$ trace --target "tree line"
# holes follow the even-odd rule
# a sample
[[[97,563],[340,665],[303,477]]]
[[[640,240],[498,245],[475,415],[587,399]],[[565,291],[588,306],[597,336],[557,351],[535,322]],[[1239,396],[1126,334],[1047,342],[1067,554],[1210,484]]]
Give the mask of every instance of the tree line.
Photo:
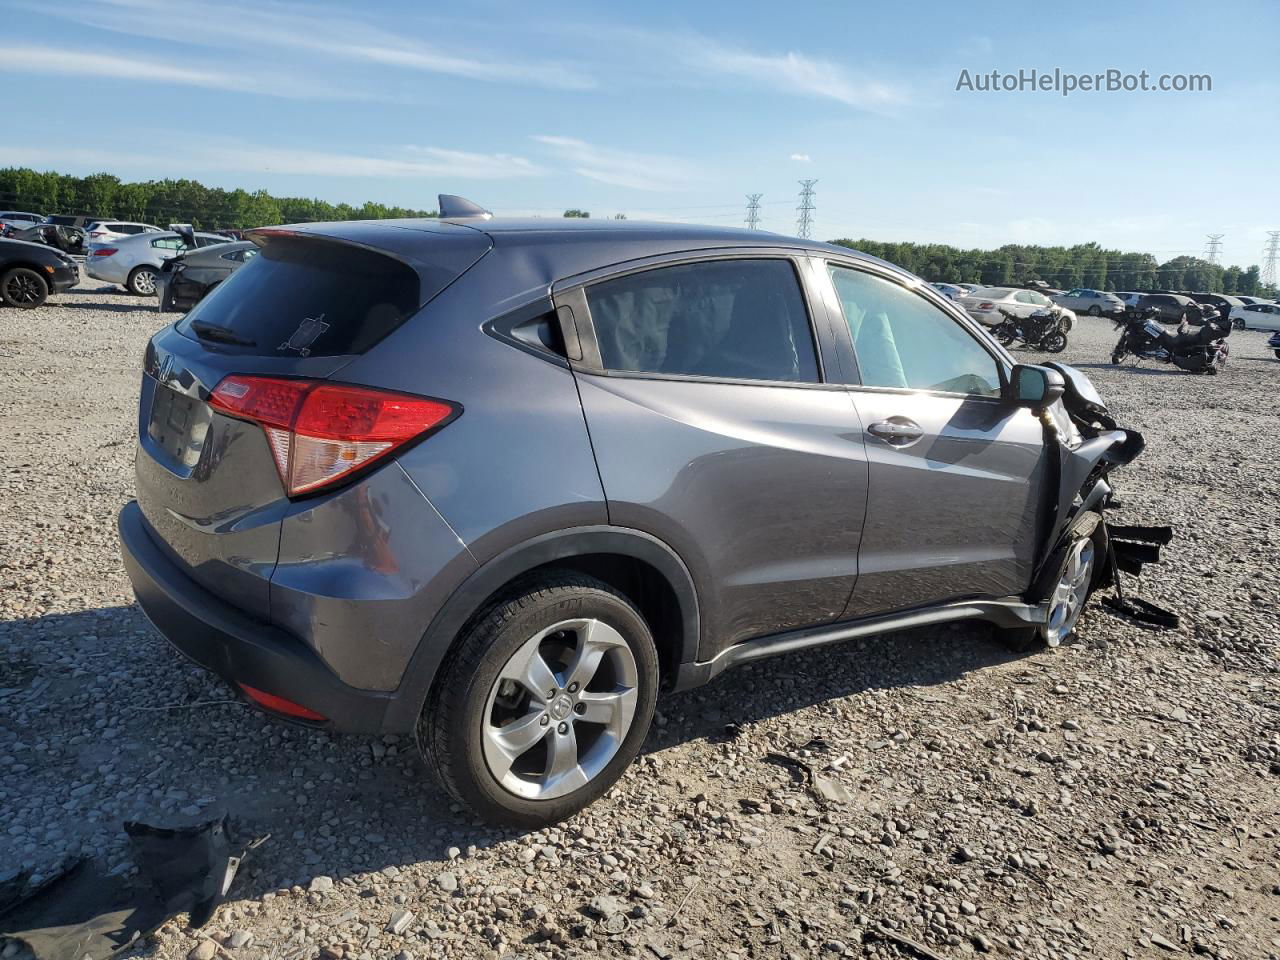
[[[225,190],[185,179],[126,182],[106,172],[82,177],[12,167],[0,169],[0,208],[27,210],[44,214],[88,215],[151,223],[163,227],[172,222],[192,223],[198,230],[238,229],[275,224],[319,221],[436,216],[438,212],[367,202],[360,206],[333,204],[313,198],[276,197],[264,191]]]
[[[104,172],[83,177],[11,167],[0,169],[0,208],[95,216],[154,223],[188,222],[200,229],[236,229],[275,224],[314,221],[436,216],[438,212],[367,202],[360,206],[333,204],[315,198],[275,197],[265,191],[228,190],[185,179],[127,182]],[[1152,254],[1104,249],[1096,243],[1050,247],[1009,244],[993,250],[962,249],[946,245],[840,239],[832,242],[883,258],[934,282],[970,282],[997,285],[1041,280],[1060,288],[1089,287],[1104,290],[1167,289],[1274,296],[1276,291],[1263,288],[1258,265],[1223,267],[1193,256],[1179,256],[1160,264]],[[590,217],[588,210],[566,209],[564,217]]]
[[[1105,249],[1095,243],[1052,247],[1010,244],[994,249],[962,249],[942,244],[893,243],[862,239],[839,239],[831,242],[858,250],[896,264],[932,282],[964,282],[994,285],[1023,284],[1038,280],[1063,290],[1082,287],[1108,291],[1181,290],[1274,297],[1276,291],[1262,286],[1259,266],[1221,266],[1193,256],[1177,256],[1161,264],[1152,254]]]

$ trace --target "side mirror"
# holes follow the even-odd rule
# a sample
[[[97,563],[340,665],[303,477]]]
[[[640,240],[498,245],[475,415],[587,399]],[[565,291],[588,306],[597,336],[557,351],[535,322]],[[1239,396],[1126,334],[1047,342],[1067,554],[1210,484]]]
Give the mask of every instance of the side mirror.
[[[1058,371],[1043,366],[1019,364],[1013,367],[1007,392],[1007,398],[1012,404],[1037,410],[1045,408],[1061,398],[1065,390],[1065,380]]]

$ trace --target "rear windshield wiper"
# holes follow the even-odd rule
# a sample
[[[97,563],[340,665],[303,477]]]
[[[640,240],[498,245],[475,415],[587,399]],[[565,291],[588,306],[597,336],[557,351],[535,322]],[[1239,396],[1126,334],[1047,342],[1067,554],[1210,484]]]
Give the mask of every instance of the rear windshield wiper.
[[[209,341],[248,347],[258,346],[256,341],[241,336],[228,328],[221,326],[201,321],[193,321],[190,328],[201,338]]]

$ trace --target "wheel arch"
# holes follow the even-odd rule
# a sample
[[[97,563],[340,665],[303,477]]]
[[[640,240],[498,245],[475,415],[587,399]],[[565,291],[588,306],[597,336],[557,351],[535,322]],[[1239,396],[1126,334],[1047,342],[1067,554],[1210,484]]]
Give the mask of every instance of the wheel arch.
[[[592,575],[627,595],[647,619],[657,644],[664,686],[673,683],[680,664],[695,661],[701,629],[696,586],[687,566],[670,546],[649,534],[628,528],[600,525],[546,533],[512,547],[482,565],[459,586],[432,619],[416,648],[385,717],[384,728],[395,733],[412,730],[442,662],[460,634],[474,618],[539,570],[563,569]]]

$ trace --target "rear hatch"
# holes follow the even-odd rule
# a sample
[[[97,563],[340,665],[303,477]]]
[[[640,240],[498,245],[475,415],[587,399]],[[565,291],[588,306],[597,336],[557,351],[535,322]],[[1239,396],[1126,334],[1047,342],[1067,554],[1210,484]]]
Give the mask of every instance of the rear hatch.
[[[326,380],[402,324],[486,253],[491,243],[486,235],[462,226],[415,222],[412,226],[360,223],[269,229],[250,234],[262,252],[220,284],[180,321],[155,335],[147,346],[140,396],[136,466],[137,500],[155,538],[171,559],[208,590],[263,620],[270,619],[269,582],[278,556],[281,522],[290,504],[267,431],[261,424],[227,415],[210,404],[212,391],[229,375]]]

